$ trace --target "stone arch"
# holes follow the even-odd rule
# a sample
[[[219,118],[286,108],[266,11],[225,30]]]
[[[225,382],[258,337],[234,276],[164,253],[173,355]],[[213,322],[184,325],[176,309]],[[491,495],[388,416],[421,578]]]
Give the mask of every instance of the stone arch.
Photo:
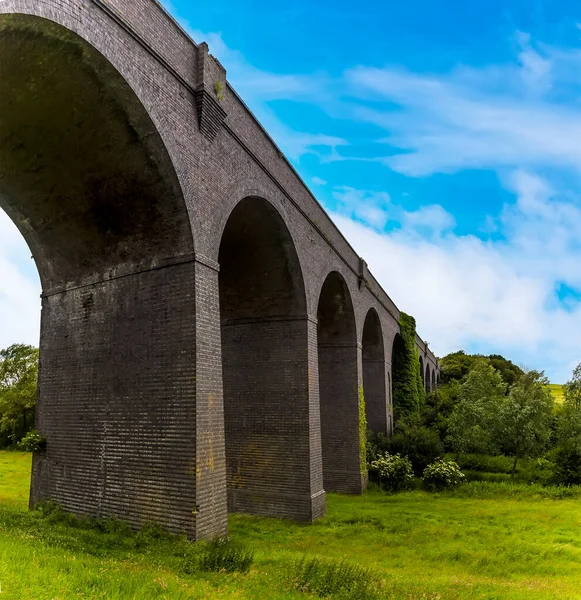
[[[3,13],[0,17],[0,53],[2,68],[0,87],[0,204],[19,228],[34,256],[43,288],[37,427],[47,439],[47,450],[34,458],[31,503],[50,497],[72,512],[99,515],[114,514],[136,525],[153,519],[170,528],[194,534],[195,477],[187,474],[196,450],[192,427],[195,417],[195,309],[191,294],[195,276],[191,226],[176,169],[150,115],[126,80],[98,50],[67,28],[41,17]],[[169,473],[181,468],[183,473],[178,490]]]
[[[434,368],[432,371],[432,375],[431,384],[432,390],[435,390],[437,386],[436,379],[436,371]]]
[[[31,249],[45,291],[89,283],[95,279],[95,273],[110,278],[140,269],[155,267],[180,255],[190,257],[194,250],[191,229],[179,181],[164,143],[144,106],[126,81],[106,58],[78,35],[47,19],[25,15],[0,15],[2,69],[1,92],[2,207],[17,225]]]
[[[420,370],[422,382],[425,390],[426,388],[426,370],[424,365],[424,361],[422,355],[420,354],[419,356]]]
[[[425,385],[425,389],[428,394],[430,392],[432,388],[431,383],[431,373],[430,366],[428,362],[426,362],[426,368]]]
[[[389,424],[388,414],[389,412],[386,380],[387,374],[383,337],[380,320],[376,310],[372,307],[368,312],[364,324],[362,339],[362,352],[363,384],[366,407],[367,427],[375,433],[387,433]]]
[[[317,313],[317,323],[320,409],[323,465],[324,490],[351,493],[361,493],[364,484],[360,463],[360,441],[358,406],[358,349],[355,317],[351,297],[346,283],[340,273],[333,271],[326,278],[320,292]]]
[[[308,342],[309,326],[303,277],[296,250],[285,222],[271,203],[259,197],[249,197],[240,201],[231,212],[224,229],[219,250],[219,280],[227,486],[229,510],[281,516],[309,520],[315,516],[311,497],[310,446],[309,361]]]

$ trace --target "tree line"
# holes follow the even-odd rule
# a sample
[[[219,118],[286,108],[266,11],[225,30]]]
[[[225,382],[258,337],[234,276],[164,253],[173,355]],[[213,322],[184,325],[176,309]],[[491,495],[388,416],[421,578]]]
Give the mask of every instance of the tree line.
[[[525,371],[500,355],[471,355],[459,350],[440,360],[441,376],[439,388],[427,394],[418,409],[410,410],[410,403],[394,406],[396,421],[395,434],[390,438],[370,435],[370,452],[377,452],[377,448],[409,457],[417,474],[438,457],[448,453],[458,462],[468,455],[503,456],[510,457],[512,462],[510,472],[513,478],[522,459],[540,459],[544,467],[548,465],[552,473],[551,482],[568,485],[581,484],[581,364],[576,367],[569,382],[564,385],[564,405],[556,405],[548,385],[549,381],[541,371]],[[400,398],[394,392],[394,403]]]
[[[564,404],[556,405],[543,372],[524,370],[500,355],[472,355],[459,351],[448,355],[440,361],[441,376],[439,388],[427,394],[418,392],[416,368],[410,370],[407,392],[413,391],[413,401],[406,400],[403,393],[394,396],[396,427],[393,437],[370,435],[370,444],[374,452],[379,448],[409,457],[416,471],[420,473],[437,458],[448,451],[458,463],[467,454],[511,456],[513,477],[521,459],[543,457],[553,469],[555,482],[568,485],[581,483],[581,362],[574,370],[570,380],[564,386]],[[17,447],[34,428],[38,373],[38,348],[22,344],[15,344],[0,351],[0,448]],[[415,364],[418,355],[411,353],[409,364]],[[412,348],[413,338],[410,333],[408,345]],[[413,332],[414,323],[410,323],[409,330]]]
[[[32,346],[21,344],[15,344],[0,351],[0,448],[16,447],[26,435],[34,428],[37,388],[39,350]]]

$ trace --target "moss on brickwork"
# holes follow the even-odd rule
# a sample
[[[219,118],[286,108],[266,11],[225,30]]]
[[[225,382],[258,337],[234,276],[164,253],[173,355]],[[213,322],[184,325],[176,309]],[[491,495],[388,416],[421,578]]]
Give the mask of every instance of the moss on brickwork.
[[[418,351],[415,346],[416,324],[414,317],[402,312],[399,319],[400,335],[395,338],[393,349],[393,373],[392,377],[394,412],[395,420],[411,413],[418,411],[425,398]]]
[[[360,385],[358,391],[359,431],[360,464],[361,473],[365,474],[367,470],[366,453],[366,444],[367,426],[366,409],[363,385]]]

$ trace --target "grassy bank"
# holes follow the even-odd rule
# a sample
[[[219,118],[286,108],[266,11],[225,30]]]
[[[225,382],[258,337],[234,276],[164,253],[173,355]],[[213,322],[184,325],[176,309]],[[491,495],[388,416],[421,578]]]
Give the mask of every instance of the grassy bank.
[[[556,403],[558,404],[562,404],[564,400],[564,397],[563,388],[562,384],[549,384],[549,387],[552,394]]]
[[[133,534],[114,524],[67,523],[60,518],[25,512],[30,461],[27,455],[0,452],[0,578],[3,600],[95,598],[136,599],[237,598],[260,599],[317,597],[296,587],[296,564],[304,556],[319,556],[335,564],[344,559],[366,567],[384,598],[407,599],[474,599],[478,598],[567,599],[580,598],[581,564],[581,496],[550,492],[538,486],[474,482],[455,492],[435,495],[417,491],[390,496],[371,491],[362,497],[328,496],[328,516],[312,525],[302,525],[279,520],[237,515],[230,516],[231,538],[255,550],[255,562],[248,573],[210,573],[197,570],[197,558],[206,546],[150,532]]]
[[[0,506],[3,508],[12,507],[18,510],[25,510],[28,506],[28,501],[30,478],[30,473],[32,458],[31,454],[19,452],[0,451]]]

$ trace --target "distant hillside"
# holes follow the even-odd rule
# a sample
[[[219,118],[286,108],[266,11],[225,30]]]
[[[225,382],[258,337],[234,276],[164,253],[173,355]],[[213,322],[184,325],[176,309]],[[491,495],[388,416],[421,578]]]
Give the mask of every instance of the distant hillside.
[[[549,384],[549,386],[553,395],[555,402],[560,404],[563,403],[564,399],[563,387],[562,384]]]

